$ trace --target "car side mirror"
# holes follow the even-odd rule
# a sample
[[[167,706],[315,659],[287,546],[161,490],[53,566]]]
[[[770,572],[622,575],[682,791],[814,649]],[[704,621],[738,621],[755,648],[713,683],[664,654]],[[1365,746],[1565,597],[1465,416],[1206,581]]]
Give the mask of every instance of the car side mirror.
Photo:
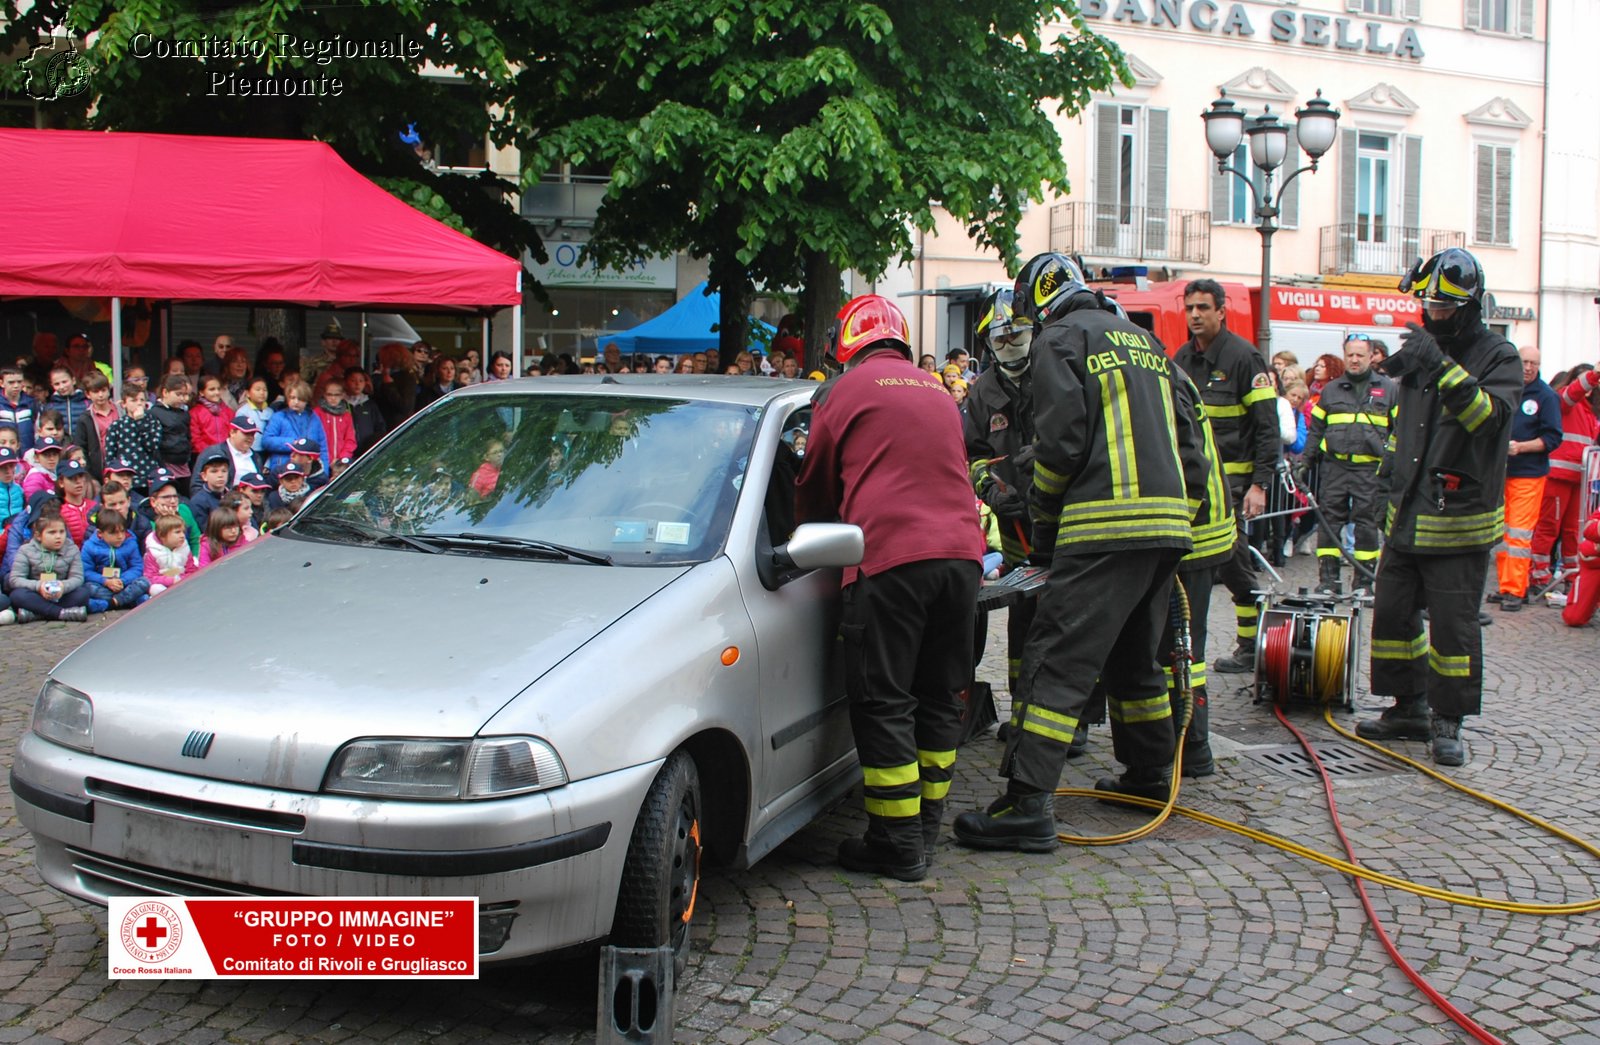
[[[859,565],[864,555],[864,537],[860,526],[842,523],[808,523],[798,526],[788,542],[773,549],[772,556],[773,564],[783,571],[795,569],[804,570],[845,567]]]

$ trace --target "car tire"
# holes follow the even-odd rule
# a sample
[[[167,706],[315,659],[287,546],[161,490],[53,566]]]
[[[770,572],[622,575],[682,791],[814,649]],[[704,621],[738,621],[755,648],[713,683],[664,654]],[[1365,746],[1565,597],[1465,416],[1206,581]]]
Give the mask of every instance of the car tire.
[[[638,948],[673,947],[676,973],[680,977],[688,964],[690,930],[700,877],[702,804],[697,767],[686,751],[676,751],[666,760],[648,791],[633,830],[621,880],[611,939],[613,945]]]

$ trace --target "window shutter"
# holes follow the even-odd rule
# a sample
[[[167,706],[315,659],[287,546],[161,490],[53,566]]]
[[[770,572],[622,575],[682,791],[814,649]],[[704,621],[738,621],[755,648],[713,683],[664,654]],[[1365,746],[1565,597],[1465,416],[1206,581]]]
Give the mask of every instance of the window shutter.
[[[1296,178],[1283,189],[1280,209],[1279,222],[1282,227],[1289,228],[1298,227],[1298,205],[1301,182]],[[1297,128],[1291,124],[1288,129],[1288,139],[1284,165],[1280,170],[1284,176],[1292,173],[1303,165],[1301,151],[1298,145]]]
[[[1534,33],[1534,0],[1517,0],[1518,6],[1518,22],[1514,32],[1523,37],[1532,37]]]
[[[1145,111],[1146,146],[1145,191],[1145,216],[1143,232],[1144,241],[1140,257],[1164,257],[1169,256],[1168,169],[1168,109],[1150,108]]]
[[[1505,147],[1498,147],[1493,150],[1495,154],[1494,193],[1494,205],[1495,243],[1509,246],[1512,242],[1511,217],[1512,197],[1511,193],[1512,163],[1512,149]]]
[[[1475,30],[1481,28],[1481,0],[1465,0],[1464,18],[1465,28]]]
[[[1356,214],[1358,135],[1352,128],[1339,132],[1339,174],[1338,259],[1335,272],[1348,272],[1353,262],[1356,228]]]
[[[1494,167],[1493,147],[1479,144],[1476,148],[1475,207],[1475,220],[1473,240],[1477,243],[1493,243],[1494,201],[1493,197]]]
[[[1120,105],[1100,102],[1095,108],[1096,136],[1094,231],[1093,242],[1097,250],[1106,251],[1114,247],[1117,238],[1119,133]]]
[[[1421,0],[1404,0],[1403,9],[1403,15],[1406,20],[1412,21],[1416,21],[1420,20],[1421,12]]]
[[[1422,136],[1408,135],[1403,138],[1402,206],[1401,215],[1404,256],[1400,260],[1406,264],[1420,253],[1420,193],[1422,158]]]
[[[1211,162],[1211,217],[1213,224],[1228,224],[1232,222],[1231,205],[1231,186],[1233,175],[1218,170],[1213,156]]]

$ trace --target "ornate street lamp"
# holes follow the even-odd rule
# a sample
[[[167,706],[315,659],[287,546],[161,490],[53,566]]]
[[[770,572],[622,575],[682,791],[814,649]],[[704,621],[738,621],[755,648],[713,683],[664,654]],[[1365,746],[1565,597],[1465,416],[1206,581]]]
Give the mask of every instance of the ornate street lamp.
[[[1246,116],[1224,92],[1204,114],[1206,143],[1216,158],[1219,173],[1231,173],[1245,182],[1255,203],[1256,227],[1262,242],[1262,260],[1258,339],[1258,348],[1270,358],[1270,322],[1271,239],[1277,229],[1283,193],[1294,179],[1308,171],[1316,172],[1319,161],[1335,143],[1340,113],[1316,91],[1316,97],[1295,113],[1297,141],[1309,158],[1309,165],[1288,173],[1274,194],[1273,180],[1288,153],[1288,127],[1267,107],[1246,126]],[[1263,174],[1262,186],[1259,191],[1250,177],[1230,162],[1240,143],[1247,136],[1252,164]]]

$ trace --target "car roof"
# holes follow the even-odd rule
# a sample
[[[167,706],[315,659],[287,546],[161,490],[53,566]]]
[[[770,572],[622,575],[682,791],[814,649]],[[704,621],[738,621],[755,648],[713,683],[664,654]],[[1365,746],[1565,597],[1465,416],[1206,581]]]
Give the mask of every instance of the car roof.
[[[573,375],[510,379],[505,381],[478,383],[455,391],[451,397],[515,393],[586,392],[594,394],[647,398],[682,398],[738,405],[763,406],[778,398],[813,392],[821,386],[814,381],[765,377],[738,377],[719,375],[606,374],[602,375]]]

